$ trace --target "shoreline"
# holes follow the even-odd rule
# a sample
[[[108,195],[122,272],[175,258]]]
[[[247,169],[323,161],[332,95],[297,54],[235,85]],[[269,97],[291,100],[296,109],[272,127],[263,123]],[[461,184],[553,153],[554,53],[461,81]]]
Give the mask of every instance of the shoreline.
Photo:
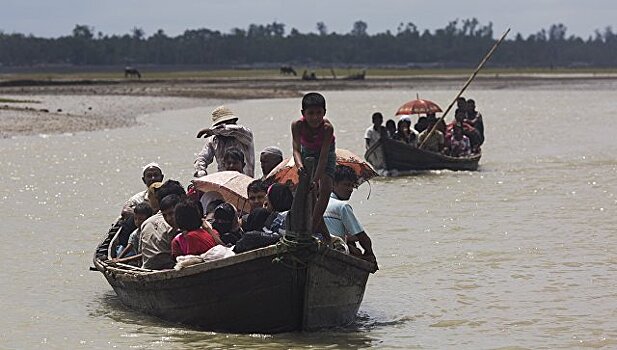
[[[370,77],[365,80],[348,80],[325,78],[314,81],[304,81],[298,78],[272,76],[247,78],[215,78],[131,80],[119,79],[114,80],[66,79],[44,80],[0,80],[0,138],[44,134],[58,134],[135,126],[139,124],[137,117],[171,109],[183,109],[212,105],[212,100],[228,101],[233,100],[301,97],[304,91],[376,90],[407,89],[416,91],[429,90],[460,89],[469,76],[459,74],[443,74],[430,76]],[[496,73],[480,75],[473,81],[471,88],[477,90],[512,89],[615,89],[617,85],[617,74],[504,74]]]

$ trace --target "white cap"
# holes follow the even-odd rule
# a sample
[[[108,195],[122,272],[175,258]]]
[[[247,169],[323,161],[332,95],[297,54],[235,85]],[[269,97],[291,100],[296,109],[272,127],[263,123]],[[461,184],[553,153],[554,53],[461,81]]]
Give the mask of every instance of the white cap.
[[[144,173],[148,168],[152,168],[153,167],[157,168],[162,171],[162,170],[158,163],[154,162],[153,162],[146,164],[142,169],[142,173]]]

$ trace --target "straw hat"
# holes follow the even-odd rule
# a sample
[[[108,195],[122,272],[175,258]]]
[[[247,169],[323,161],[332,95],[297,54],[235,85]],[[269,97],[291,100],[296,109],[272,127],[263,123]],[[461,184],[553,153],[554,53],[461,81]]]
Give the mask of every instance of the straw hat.
[[[212,122],[213,122],[212,126],[215,126],[223,122],[233,120],[237,120],[238,118],[228,107],[224,106],[219,106],[212,111]]]

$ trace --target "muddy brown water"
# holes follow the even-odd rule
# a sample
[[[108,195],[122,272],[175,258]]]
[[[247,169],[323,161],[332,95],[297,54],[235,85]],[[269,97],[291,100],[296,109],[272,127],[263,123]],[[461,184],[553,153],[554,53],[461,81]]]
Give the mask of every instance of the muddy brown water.
[[[352,205],[372,239],[381,269],[370,277],[357,322],[349,327],[321,332],[271,335],[239,335],[204,332],[166,322],[124,308],[100,273],[88,271],[93,250],[126,199],[141,189],[140,167],[154,159],[162,164],[166,177],[187,181],[192,173],[191,162],[203,143],[193,135],[207,123],[210,106],[152,114],[143,118],[145,126],[66,135],[22,137],[0,140],[0,203],[3,265],[0,271],[0,348],[138,348],[218,348],[235,345],[240,348],[351,348],[452,349],[611,348],[617,347],[617,247],[616,242],[617,140],[612,126],[617,109],[613,87],[590,85],[586,88],[562,86],[554,89],[470,91],[485,119],[487,140],[479,172],[430,172],[401,177],[373,179],[370,186],[362,185],[352,197]],[[373,111],[382,111],[387,119],[401,103],[416,96],[414,91],[327,91],[328,113],[335,126],[339,146],[363,154],[363,133]],[[289,122],[299,115],[299,99],[240,101],[229,105],[255,133],[257,150],[274,143],[290,154]],[[446,105],[456,90],[420,91],[421,96]]]

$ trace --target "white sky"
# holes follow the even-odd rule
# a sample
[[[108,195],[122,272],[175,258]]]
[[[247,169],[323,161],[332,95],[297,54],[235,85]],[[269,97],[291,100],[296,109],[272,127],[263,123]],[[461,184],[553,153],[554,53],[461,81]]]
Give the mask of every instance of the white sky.
[[[70,34],[76,23],[92,26],[105,34],[126,34],[135,26],[144,29],[147,37],[160,28],[172,36],[180,34],[186,29],[206,28],[228,32],[235,27],[246,29],[249,24],[266,24],[275,21],[285,24],[286,34],[294,27],[303,32],[316,32],[316,22],[323,21],[331,32],[348,33],[355,21],[362,20],[368,23],[368,33],[384,32],[388,29],[395,33],[399,22],[414,22],[420,30],[442,28],[451,20],[476,17],[483,25],[492,20],[496,37],[508,27],[512,28],[511,38],[519,32],[526,36],[556,23],[564,23],[568,29],[568,35],[574,34],[586,38],[596,30],[611,26],[617,29],[617,0],[482,0],[453,1],[434,0],[428,1],[404,0],[175,0],[0,0],[0,30],[6,33],[16,32],[44,37],[56,37]]]

